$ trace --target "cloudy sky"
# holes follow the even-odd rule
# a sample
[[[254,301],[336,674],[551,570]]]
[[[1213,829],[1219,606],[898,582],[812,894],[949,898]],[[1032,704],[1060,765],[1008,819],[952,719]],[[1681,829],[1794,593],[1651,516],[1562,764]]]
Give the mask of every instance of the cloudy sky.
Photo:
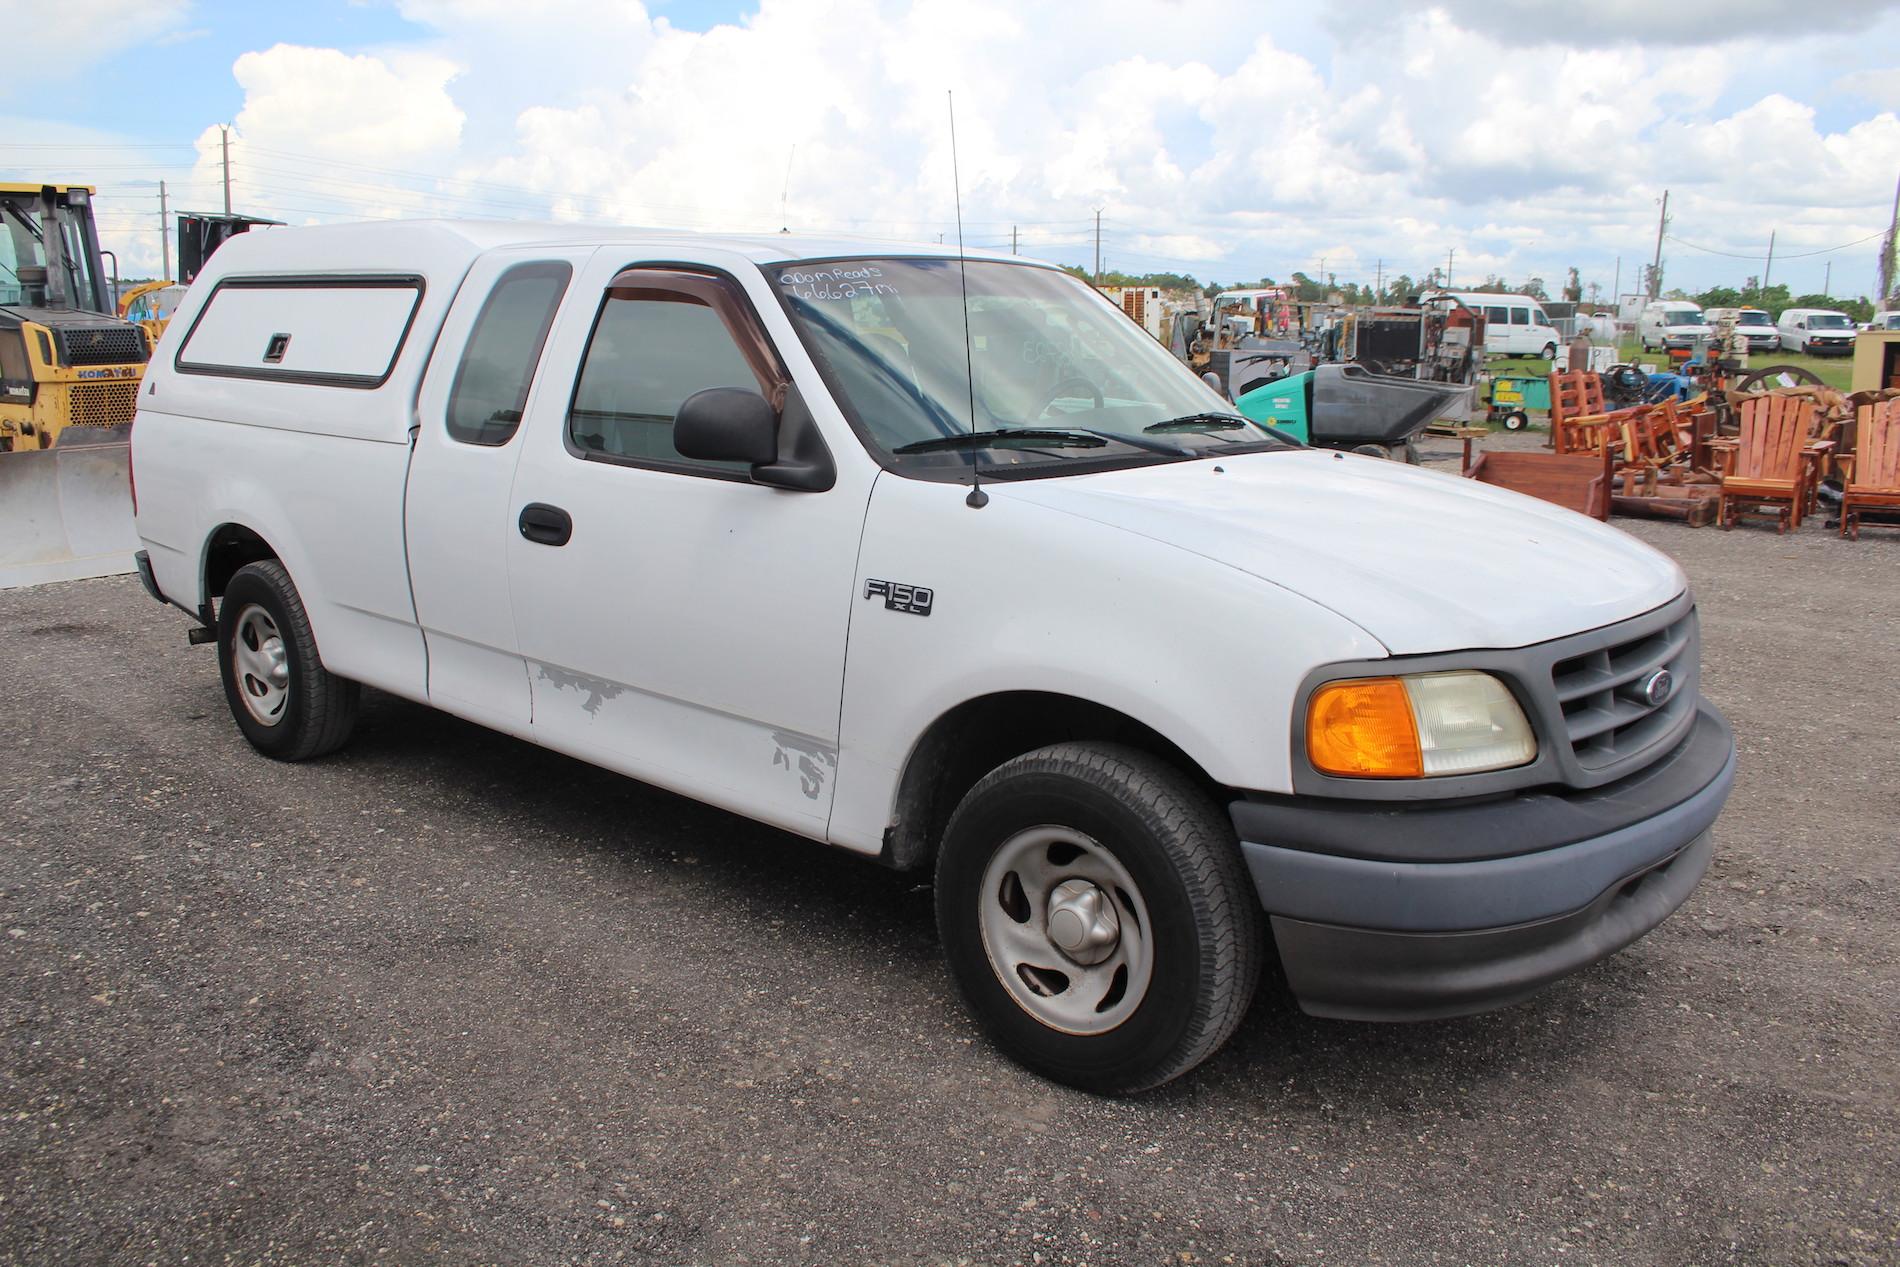
[[[234,208],[299,224],[415,216],[554,219],[747,231],[841,232],[877,240],[955,240],[946,92],[955,92],[966,239],[1057,260],[1089,264],[1100,208],[1104,267],[1232,281],[1323,269],[1343,282],[1452,266],[1454,281],[1542,276],[1554,290],[1571,264],[1607,295],[1618,272],[1629,291],[1654,248],[1658,199],[1671,190],[1665,282],[1693,290],[1757,275],[1774,231],[1773,279],[1807,291],[1868,294],[1900,171],[1900,0],[1676,0],[1474,0],[1281,3],[1277,0],[646,0],[310,0],[292,5],[193,0],[8,0],[9,72],[0,82],[0,179],[79,179],[99,186],[103,233],[128,275],[158,272],[158,180],[177,209],[220,209],[219,124],[230,124]]]

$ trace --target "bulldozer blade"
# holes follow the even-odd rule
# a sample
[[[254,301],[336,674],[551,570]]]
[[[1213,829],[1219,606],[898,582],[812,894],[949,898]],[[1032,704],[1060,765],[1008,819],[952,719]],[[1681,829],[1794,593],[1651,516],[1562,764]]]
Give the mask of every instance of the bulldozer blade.
[[[138,540],[133,522],[128,477],[129,445],[121,432],[102,443],[62,443],[51,449],[0,453],[0,589],[133,572]]]

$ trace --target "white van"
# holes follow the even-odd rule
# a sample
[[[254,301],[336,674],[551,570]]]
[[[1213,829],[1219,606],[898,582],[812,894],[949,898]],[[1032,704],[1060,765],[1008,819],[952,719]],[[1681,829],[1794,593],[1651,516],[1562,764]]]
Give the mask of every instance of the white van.
[[[1851,354],[1857,327],[1850,317],[1840,311],[1809,308],[1783,310],[1777,321],[1780,348],[1785,351],[1801,352],[1819,356]]]
[[[1712,338],[1714,333],[1699,305],[1688,301],[1659,300],[1648,304],[1644,309],[1638,322],[1639,343],[1644,351],[1674,348],[1693,348],[1698,342]]]
[[[1749,352],[1773,351],[1779,349],[1779,332],[1773,320],[1766,311],[1756,308],[1710,308],[1702,315],[1713,332],[1725,321],[1732,321],[1734,332],[1745,338]]]
[[[1563,341],[1536,299],[1522,295],[1510,295],[1485,292],[1433,292],[1451,295],[1485,318],[1485,355],[1490,356],[1532,356],[1554,359]]]
[[[1682,572],[1663,554],[1603,524],[1540,501],[1398,463],[1304,447],[1249,421],[1083,281],[1021,258],[797,237],[719,238],[568,227],[390,222],[240,235],[218,249],[167,329],[144,380],[131,443],[142,582],[204,626],[237,728],[267,757],[312,759],[347,741],[365,684],[933,880],[943,951],[971,1009],[1003,1048],[1052,1077],[1107,1093],[1157,1085],[1203,1061],[1231,1034],[1270,965],[1310,1013],[1362,1019],[1443,1018],[1508,1003],[1637,939],[1683,902],[1705,870],[1734,767],[1730,729],[1699,693],[1699,620]],[[1434,525],[1457,524],[1461,553],[1448,567]]]

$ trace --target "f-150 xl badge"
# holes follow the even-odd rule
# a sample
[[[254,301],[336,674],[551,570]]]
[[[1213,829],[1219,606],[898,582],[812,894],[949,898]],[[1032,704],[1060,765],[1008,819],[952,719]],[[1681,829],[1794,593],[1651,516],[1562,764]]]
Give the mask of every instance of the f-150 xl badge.
[[[883,596],[886,609],[928,617],[931,613],[934,595],[932,589],[873,578],[866,581],[864,597],[868,599],[877,596]]]

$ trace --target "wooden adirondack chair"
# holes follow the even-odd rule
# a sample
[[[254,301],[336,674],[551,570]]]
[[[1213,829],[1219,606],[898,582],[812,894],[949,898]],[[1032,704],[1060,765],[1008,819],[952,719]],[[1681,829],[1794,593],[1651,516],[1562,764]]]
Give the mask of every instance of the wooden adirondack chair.
[[[1856,453],[1838,460],[1847,468],[1840,522],[1841,536],[1858,540],[1861,510],[1869,509],[1900,511],[1900,397],[1875,404],[1860,406],[1857,415]]]
[[[1600,378],[1597,374],[1579,371],[1559,371],[1550,373],[1548,380],[1550,392],[1550,444],[1560,453],[1597,453],[1605,439],[1600,429],[1575,427],[1575,419],[1597,417],[1604,414],[1604,400]]]
[[[1815,453],[1810,437],[1816,410],[1813,402],[1784,396],[1768,395],[1742,404],[1740,431],[1728,471],[1723,474],[1717,520],[1722,528],[1730,530],[1743,514],[1774,516],[1778,533],[1800,525],[1806,506]]]

